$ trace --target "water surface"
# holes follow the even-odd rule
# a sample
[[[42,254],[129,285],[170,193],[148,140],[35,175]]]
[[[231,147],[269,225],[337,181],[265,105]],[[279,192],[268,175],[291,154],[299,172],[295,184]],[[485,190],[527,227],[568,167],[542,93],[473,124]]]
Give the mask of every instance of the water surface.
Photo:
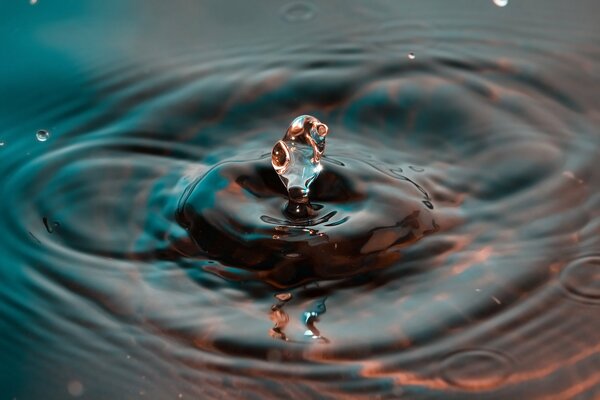
[[[591,1],[512,1],[501,7],[495,2],[442,1],[218,2],[71,2],[63,4],[41,0],[0,5],[1,88],[0,107],[0,333],[0,395],[6,399],[269,398],[494,399],[517,398],[593,399],[600,396],[600,202],[598,82],[600,67],[598,5]],[[294,117],[311,113],[330,127],[324,170],[313,185],[319,219],[296,224],[281,212],[286,192],[270,166],[269,152]]]

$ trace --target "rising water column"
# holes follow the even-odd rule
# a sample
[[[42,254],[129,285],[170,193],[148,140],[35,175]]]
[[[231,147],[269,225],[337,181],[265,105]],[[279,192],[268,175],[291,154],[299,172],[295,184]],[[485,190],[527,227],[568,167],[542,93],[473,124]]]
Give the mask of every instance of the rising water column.
[[[328,127],[313,116],[303,115],[294,119],[288,128],[283,138],[276,143],[273,148],[271,161],[274,168],[287,190],[289,199],[285,212],[294,218],[304,218],[312,216],[314,212],[309,201],[309,188],[311,184],[318,176],[322,168],[320,160],[325,150],[326,138],[328,131]]]

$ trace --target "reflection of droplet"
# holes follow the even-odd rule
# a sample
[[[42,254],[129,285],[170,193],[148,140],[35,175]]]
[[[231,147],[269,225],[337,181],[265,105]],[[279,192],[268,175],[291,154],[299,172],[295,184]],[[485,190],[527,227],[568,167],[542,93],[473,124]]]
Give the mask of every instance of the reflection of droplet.
[[[296,2],[285,5],[282,9],[282,15],[285,20],[289,22],[298,22],[311,20],[315,17],[316,11],[315,6],[309,3],[299,2]]]
[[[409,52],[411,53],[408,53],[408,58],[412,60],[414,60],[416,57],[414,53],[413,52]]]
[[[37,131],[36,136],[37,140],[41,142],[45,142],[49,138],[50,134],[47,130],[43,130],[43,129]]]
[[[285,302],[289,301],[292,297],[292,294],[290,293],[280,293],[275,295],[275,298],[280,301]]]
[[[316,327],[316,323],[319,322],[319,317],[326,312],[326,307],[325,302],[327,298],[323,298],[323,299],[314,305],[311,310],[304,312],[302,318],[306,328],[307,328],[304,333],[304,336],[308,336],[312,338],[312,339],[316,339],[323,343],[329,343],[329,340],[321,335],[320,330]]]
[[[499,7],[504,7],[508,4],[508,0],[493,0],[494,4]]]
[[[508,378],[511,372],[511,360],[506,356],[501,353],[493,351],[480,349],[482,350],[466,350],[454,353],[448,356],[440,365],[440,373],[443,379],[454,386],[470,389],[485,389],[497,386]]]
[[[561,273],[559,279],[562,285],[570,296],[578,301],[587,302],[600,302],[600,257],[588,257],[576,261],[567,266]]]

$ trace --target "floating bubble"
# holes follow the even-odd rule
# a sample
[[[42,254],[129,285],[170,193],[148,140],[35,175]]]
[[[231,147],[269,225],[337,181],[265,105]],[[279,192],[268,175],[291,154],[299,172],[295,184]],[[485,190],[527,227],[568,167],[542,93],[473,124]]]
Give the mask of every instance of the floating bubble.
[[[309,3],[299,2],[295,2],[286,5],[283,7],[281,12],[284,19],[289,22],[299,22],[306,21],[310,20],[314,18],[316,14],[315,6]]]
[[[559,280],[570,296],[576,300],[583,302],[600,302],[600,257],[588,257],[576,261],[568,265],[560,274]]]
[[[494,4],[499,7],[504,7],[508,4],[508,0],[493,0]]]
[[[46,130],[38,130],[36,134],[36,137],[38,141],[43,142],[47,141],[50,135],[50,133]]]
[[[497,386],[506,380],[511,375],[512,362],[507,356],[499,352],[483,349],[473,349],[460,351],[449,355],[441,364],[441,376],[447,382],[455,386],[468,389],[489,389]]]

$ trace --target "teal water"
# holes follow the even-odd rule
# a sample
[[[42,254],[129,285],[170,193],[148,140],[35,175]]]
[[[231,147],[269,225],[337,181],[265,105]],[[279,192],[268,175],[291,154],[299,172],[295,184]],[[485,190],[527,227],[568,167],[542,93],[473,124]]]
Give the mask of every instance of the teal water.
[[[0,3],[0,398],[5,399],[253,399],[276,398],[321,399],[353,398],[408,399],[592,399],[600,397],[600,202],[598,82],[600,67],[598,5],[592,1],[510,1],[502,8],[491,1],[332,1],[326,2],[62,1],[38,0]],[[294,117],[311,113],[329,127],[323,170],[312,186],[318,217],[300,224],[284,214],[285,189],[270,166],[270,151]]]

